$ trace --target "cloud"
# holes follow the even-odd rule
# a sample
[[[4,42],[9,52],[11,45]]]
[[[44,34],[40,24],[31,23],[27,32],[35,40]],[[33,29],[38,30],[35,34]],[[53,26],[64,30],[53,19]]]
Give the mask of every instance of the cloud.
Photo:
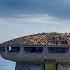
[[[0,24],[9,24],[7,23],[11,24],[9,23],[18,24],[22,24],[29,23],[27,24],[32,23],[30,24],[35,23],[41,23],[46,24],[44,23],[49,24],[46,22],[50,22],[55,21],[55,22],[59,20],[59,19],[56,18],[48,15],[49,14],[41,14],[31,15],[27,15],[23,14],[25,15],[20,15],[13,17],[6,17],[2,18],[1,16],[0,20]]]
[[[21,36],[32,34],[44,32],[70,32],[70,20],[67,20],[63,19],[65,20],[55,17],[56,16],[51,16],[48,14],[38,14],[32,15],[28,14],[30,15],[21,14],[13,17],[2,17],[4,18],[0,17],[0,43],[13,39],[19,37],[23,37]]]
[[[47,14],[42,14],[30,15],[31,14],[27,15],[23,14],[21,15],[19,15],[14,17],[4,18],[0,18],[0,25],[7,24],[35,24],[33,25],[37,24],[45,26],[50,26],[48,27],[52,26],[50,25],[58,27],[61,28],[59,27],[65,28],[63,27],[68,26],[68,28],[70,24],[70,20],[67,20],[63,19],[65,20],[57,18],[53,16],[51,16]]]
[[[61,2],[66,3],[70,3],[70,0],[58,0]]]
[[[60,3],[68,6],[70,4],[70,0],[61,0],[57,1],[60,2]]]
[[[59,23],[58,19],[50,16],[47,15],[49,14],[44,14],[42,15],[39,14],[35,15],[20,15],[13,17],[6,18],[8,17],[4,18],[1,17],[0,20],[0,24],[8,24],[12,23],[16,24],[15,23],[20,24],[23,23],[21,24],[29,23],[27,24],[32,23],[41,23],[46,24],[44,23],[49,24],[46,22],[56,21],[54,22],[58,21]],[[53,22],[52,24],[54,24]]]
[[[31,13],[39,14],[40,13],[45,14],[49,13],[50,15],[54,15],[61,18],[70,18],[69,14],[70,15],[69,11],[70,13],[70,4],[67,3],[70,3],[70,0],[17,0],[19,1],[15,0],[0,0],[0,16],[7,16],[5,17],[15,15],[23,14],[27,13],[25,14],[33,14]]]

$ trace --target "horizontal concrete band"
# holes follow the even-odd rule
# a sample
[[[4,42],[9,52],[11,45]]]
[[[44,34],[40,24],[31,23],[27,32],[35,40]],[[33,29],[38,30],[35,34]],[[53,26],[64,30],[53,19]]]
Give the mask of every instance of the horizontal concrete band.
[[[48,50],[48,45],[45,46],[39,45],[39,46],[27,46],[27,47],[43,47],[43,49],[41,49],[41,51],[38,52],[38,50],[39,48],[37,48],[37,51],[36,51],[33,49],[32,51],[28,51],[32,49],[27,50],[28,48],[26,49],[26,51],[24,50],[24,47],[26,47],[25,45],[24,47],[20,46],[20,51],[19,52],[10,52],[10,50],[8,51],[7,47],[5,47],[5,52],[1,52],[1,54],[3,58],[8,59],[8,60],[12,60],[12,61],[22,61],[22,62],[44,62],[44,60],[47,60],[47,59],[54,59],[58,61],[64,62],[64,61],[69,61],[70,60],[70,48],[68,49],[68,51],[66,51],[63,53],[63,52],[61,52],[62,50],[61,49],[63,48],[60,48],[60,49],[58,48],[57,47],[62,47],[57,45],[56,46],[53,45],[53,46],[51,44],[50,49],[51,49],[51,47],[56,47],[56,48],[54,48],[54,49],[52,48],[53,49],[52,52],[48,52],[52,50]],[[64,48],[64,47],[69,47],[69,46],[66,46],[64,45],[64,47],[63,47]],[[36,49],[36,48],[35,48]],[[57,50],[56,49],[57,49]],[[59,50],[58,50],[59,49]],[[34,51],[33,50],[34,50]],[[60,51],[61,50],[61,51]],[[58,52],[57,51],[58,51]]]
[[[15,70],[69,70],[70,66],[70,62],[64,63],[58,63],[54,60],[49,60],[45,61],[45,63],[26,63],[18,62],[17,61]]]

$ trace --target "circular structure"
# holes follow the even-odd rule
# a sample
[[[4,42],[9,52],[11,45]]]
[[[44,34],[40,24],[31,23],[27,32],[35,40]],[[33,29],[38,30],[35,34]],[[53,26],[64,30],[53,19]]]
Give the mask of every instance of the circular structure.
[[[70,34],[64,33],[57,33],[53,32],[55,33],[40,33],[32,35],[26,36],[19,38],[8,41],[1,44],[0,45],[0,53],[2,57],[8,60],[11,60],[16,62],[16,66],[15,70],[57,70],[57,69],[59,70],[64,69],[64,65],[66,62],[65,68],[66,66],[66,69],[64,70],[67,70],[67,65],[68,66],[69,66],[70,58],[70,44],[69,46],[70,42]]]
[[[41,45],[39,44],[44,45],[46,45],[44,44],[49,45],[69,45],[70,43],[70,33],[59,33],[53,32],[51,33],[40,33],[26,36],[18,38],[5,42],[4,44],[9,45]]]

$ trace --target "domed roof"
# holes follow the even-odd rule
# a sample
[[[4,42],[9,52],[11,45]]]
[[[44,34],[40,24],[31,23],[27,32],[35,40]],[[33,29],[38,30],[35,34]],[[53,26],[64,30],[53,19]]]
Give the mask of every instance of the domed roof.
[[[45,32],[31,35],[25,36],[11,40],[1,44],[4,45],[2,44],[7,45],[36,45],[40,44],[45,45],[45,44],[50,45],[57,45],[55,44],[59,45],[64,44],[69,44],[70,43],[69,39],[70,41],[70,34],[68,33],[58,33],[54,32],[50,33],[43,33]]]

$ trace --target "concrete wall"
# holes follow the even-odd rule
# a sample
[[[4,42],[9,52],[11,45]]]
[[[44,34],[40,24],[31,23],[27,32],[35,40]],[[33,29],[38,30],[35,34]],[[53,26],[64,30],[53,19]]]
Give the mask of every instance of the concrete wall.
[[[66,53],[49,53],[47,47],[69,47],[69,45],[40,45],[32,46],[28,46],[24,45],[26,46],[14,46],[16,47],[20,47],[20,52],[8,52],[7,49],[8,46],[5,46],[5,52],[0,53],[1,54],[3,58],[14,61],[18,62],[16,63],[16,67],[15,70],[45,70],[43,69],[48,70],[56,70],[57,66],[56,67],[56,63],[58,63],[58,70],[69,70],[70,68],[70,64],[66,65],[61,64],[59,63],[68,62],[70,61],[70,49],[70,48],[69,49],[69,51]],[[29,53],[25,52],[24,47],[43,47],[43,52],[39,53]],[[67,63],[63,63],[65,64]]]
[[[45,62],[45,70],[56,70],[56,61],[50,60],[46,61]]]
[[[31,64],[21,63],[17,62],[16,65],[16,66],[15,70],[44,70],[44,65],[42,64]]]
[[[50,59],[54,59],[61,62],[70,60],[70,50],[69,48],[69,52],[65,53],[49,53],[47,47],[70,47],[70,46],[64,45],[65,46],[61,45],[62,46],[58,45],[52,45],[54,46],[50,45],[51,46],[47,45],[40,45],[36,46],[20,46],[20,52],[8,52],[6,46],[5,49],[6,52],[2,53],[1,54],[3,58],[14,61],[28,62],[44,62],[44,60]],[[24,51],[24,47],[43,47],[43,52],[39,53],[28,53]],[[18,45],[18,47],[19,47],[19,46]]]
[[[58,64],[58,70],[70,70],[70,65],[66,65]]]

